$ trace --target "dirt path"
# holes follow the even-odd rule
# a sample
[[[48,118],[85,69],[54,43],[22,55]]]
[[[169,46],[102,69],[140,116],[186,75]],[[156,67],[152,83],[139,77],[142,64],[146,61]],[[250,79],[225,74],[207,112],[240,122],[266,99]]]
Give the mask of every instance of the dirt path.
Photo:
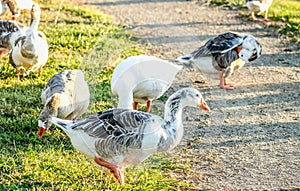
[[[189,53],[201,45],[209,38],[225,31],[235,31],[253,34],[260,41],[263,47],[263,55],[256,61],[246,66],[228,80],[238,83],[238,87],[232,91],[219,90],[215,85],[219,82],[205,79],[192,65],[185,65],[184,70],[180,72],[170,92],[185,86],[192,86],[199,89],[212,109],[210,115],[195,109],[185,113],[186,127],[184,139],[177,148],[168,155],[175,154],[174,162],[181,163],[183,170],[175,170],[172,175],[177,179],[181,179],[195,186],[196,189],[205,188],[216,190],[263,190],[300,189],[300,100],[300,51],[298,47],[287,44],[263,24],[251,22],[238,18],[238,11],[228,11],[197,5],[195,1],[174,0],[89,0],[85,2],[97,6],[103,12],[114,16],[116,22],[126,24],[131,32],[140,38],[143,43],[150,42],[150,53],[164,59],[171,60],[180,55]],[[162,104],[157,101],[154,106],[159,111]]]

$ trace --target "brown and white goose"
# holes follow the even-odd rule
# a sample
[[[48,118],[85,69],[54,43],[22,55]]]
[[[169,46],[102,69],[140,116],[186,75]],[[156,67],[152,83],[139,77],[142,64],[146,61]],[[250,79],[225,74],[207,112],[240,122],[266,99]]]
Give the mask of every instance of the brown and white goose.
[[[183,66],[176,65],[166,61],[153,56],[139,55],[137,56],[132,56],[127,58],[118,65],[115,69],[112,76],[111,83],[111,90],[114,95],[118,96],[119,100],[118,104],[118,108],[127,109],[132,109],[137,110],[138,106],[138,103],[147,104],[146,112],[150,112],[152,100],[156,99],[162,96],[165,91],[170,87],[175,77],[175,76],[182,67]]]
[[[9,9],[12,14],[12,20],[15,20],[16,17],[19,13],[18,9],[16,5],[16,2],[13,0],[0,0],[1,1],[0,12],[0,16],[4,15],[8,9]]]
[[[46,36],[40,31],[38,31],[38,27],[40,20],[40,16],[41,12],[40,8],[38,4],[33,4],[31,11],[31,20],[30,25],[26,31],[24,35],[22,35],[16,39],[14,44],[11,50],[9,58],[10,58],[10,63],[16,68],[16,72],[19,78],[19,76],[22,69],[27,76],[31,71],[37,70],[40,77],[42,68],[46,63],[48,58],[48,45],[46,40]]]
[[[72,144],[76,149],[95,161],[99,165],[108,168],[122,186],[124,183],[123,167],[124,168],[131,164],[135,164],[143,161],[152,154],[156,152],[163,152],[171,149],[177,146],[181,140],[184,132],[182,117],[182,109],[187,106],[199,107],[206,111],[210,110],[199,91],[192,88],[183,88],[171,95],[168,99],[165,105],[165,114],[164,119],[156,115],[145,112],[125,109],[112,109],[103,111],[81,120],[76,121],[64,120],[53,117],[51,121],[65,132],[71,140]]]
[[[0,6],[0,16],[4,15],[6,12],[8,8],[8,6],[6,0],[0,0],[1,1]]]
[[[24,25],[18,22],[9,20],[0,20],[0,58],[6,55],[12,48],[16,39],[23,34],[26,28]]]
[[[219,88],[228,89],[234,89],[234,84],[232,83],[230,84],[225,81],[227,77],[233,74],[233,72],[242,68],[245,63],[253,61],[260,57],[262,49],[261,45],[252,35],[240,33],[231,32],[227,32],[219,35],[215,37],[210,39],[202,46],[188,55],[179,57],[175,59],[175,61],[182,62],[193,62],[197,67],[200,71],[212,78],[219,77],[220,81]]]
[[[41,97],[44,107],[40,114],[38,119],[38,123],[39,129],[38,138],[41,139],[44,134],[46,130],[50,128],[52,124],[50,120],[52,116],[53,117],[58,117],[58,118],[74,120],[79,118],[87,109],[89,105],[90,99],[90,94],[88,86],[84,79],[84,75],[81,70],[64,70],[54,75],[48,82],[42,92]]]
[[[12,14],[12,20],[16,20],[16,19],[20,14],[21,10],[27,9],[29,10],[33,7],[31,6],[35,3],[31,0],[0,0],[1,1],[0,12],[0,16],[5,14],[8,8]]]
[[[273,0],[246,0],[246,5],[250,12],[250,19],[254,21],[260,21],[262,20],[255,17],[255,13],[263,13],[264,11],[264,19],[262,21],[269,21],[271,20],[268,17],[268,12],[269,8],[271,5]]]

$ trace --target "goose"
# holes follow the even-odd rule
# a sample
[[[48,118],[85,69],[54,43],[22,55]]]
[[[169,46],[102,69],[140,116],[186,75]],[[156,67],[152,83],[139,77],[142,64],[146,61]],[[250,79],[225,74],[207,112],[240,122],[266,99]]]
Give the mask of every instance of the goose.
[[[264,19],[262,21],[270,21],[270,19],[268,17],[268,12],[269,8],[271,5],[273,0],[246,0],[246,5],[250,12],[250,20],[256,21],[260,21],[260,20],[255,17],[255,12],[260,13],[264,12]]]
[[[1,0],[0,11],[0,16],[4,15],[6,12],[8,8],[7,2],[5,0]]]
[[[16,39],[20,36],[24,34],[24,30],[26,30],[26,27],[21,23],[15,21],[7,20],[0,20],[0,58],[4,56],[9,53],[13,46]]]
[[[147,104],[146,112],[150,112],[152,100],[156,99],[162,96],[164,93],[170,86],[175,77],[175,76],[182,67],[183,66],[176,65],[166,61],[153,56],[141,55],[136,56],[131,56],[122,61],[114,70],[111,81],[111,88],[113,95],[118,96],[119,100],[117,108],[127,109],[131,109],[138,110],[138,103]]]
[[[33,7],[31,6],[35,3],[31,0],[1,0],[0,15],[4,15],[6,12],[8,8],[12,14],[12,20],[16,20],[16,18],[20,15],[20,11],[26,9],[30,10]]]
[[[219,35],[215,37],[210,39],[202,46],[188,55],[178,57],[174,61],[181,62],[191,62],[195,64],[200,71],[212,78],[218,77],[220,80],[219,88],[231,90],[234,89],[235,83],[226,83],[226,78],[231,75],[236,71],[243,67],[245,63],[253,61],[260,57],[262,51],[262,47],[260,43],[256,40],[254,36],[247,34],[231,32],[226,32]]]
[[[6,12],[8,8],[11,11],[12,15],[12,20],[15,20],[15,18],[18,14],[19,13],[14,0],[0,0],[1,1],[0,12],[0,16],[4,15]]]
[[[16,68],[16,73],[19,79],[21,70],[24,70],[25,75],[28,75],[32,71],[38,70],[38,75],[41,76],[42,67],[46,64],[48,57],[48,46],[44,32],[38,31],[38,27],[40,19],[41,10],[38,4],[33,4],[31,11],[31,20],[30,25],[26,31],[26,34],[21,36],[16,39],[9,56],[10,63]]]
[[[110,170],[120,184],[124,186],[124,180],[123,169],[132,164],[136,164],[143,161],[152,154],[156,152],[163,152],[175,148],[180,142],[184,133],[182,118],[182,112],[184,107],[188,106],[199,107],[206,111],[211,111],[199,91],[193,88],[182,88],[169,97],[165,105],[165,112],[164,119],[156,115],[140,111],[125,109],[111,109],[102,111],[96,114],[91,115],[85,119],[75,121],[69,120],[65,120],[53,117],[51,121],[65,132],[71,140],[73,147],[80,152],[86,155],[89,159],[94,159],[95,163]]]
[[[51,120],[50,122],[51,117],[58,117],[64,119],[76,120],[86,111],[89,105],[90,99],[90,94],[89,90],[88,85],[84,79],[84,73],[80,70],[64,70],[55,74],[51,78],[47,83],[45,87],[42,91],[41,97],[44,108],[42,109],[38,118],[38,125],[39,127],[38,138],[41,139],[45,132],[47,130],[52,126]]]

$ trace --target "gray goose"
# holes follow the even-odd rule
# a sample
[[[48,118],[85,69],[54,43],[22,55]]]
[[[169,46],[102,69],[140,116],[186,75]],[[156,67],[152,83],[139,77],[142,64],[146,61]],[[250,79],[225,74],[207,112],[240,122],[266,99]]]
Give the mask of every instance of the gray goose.
[[[88,118],[76,121],[64,120],[53,117],[51,121],[65,132],[69,137],[75,149],[79,151],[95,161],[99,165],[108,168],[122,186],[124,183],[124,177],[122,169],[131,164],[136,164],[143,161],[152,154],[158,152],[164,152],[177,146],[181,140],[184,132],[182,118],[182,109],[187,106],[199,107],[206,111],[210,110],[199,91],[193,88],[183,88],[171,95],[168,99],[165,105],[165,114],[164,119],[156,115],[140,111],[124,109],[114,109],[106,110],[90,116]]]
[[[40,16],[41,12],[40,8],[38,4],[33,4],[31,11],[31,20],[30,25],[23,35],[20,36],[16,39],[9,56],[10,62],[16,69],[16,73],[19,79],[22,69],[27,76],[31,71],[38,70],[38,74],[40,77],[42,68],[46,63],[48,59],[48,45],[46,40],[46,36],[40,31],[38,31],[38,27],[40,20]]]
[[[42,91],[41,97],[44,107],[40,113],[38,119],[38,123],[39,129],[38,138],[41,139],[44,134],[46,130],[50,128],[52,124],[50,120],[52,116],[53,117],[58,117],[64,119],[76,120],[86,111],[89,105],[90,99],[90,94],[88,86],[84,79],[84,75],[81,70],[64,70],[52,76],[52,77],[47,83],[45,87]]]
[[[24,30],[27,28],[24,25],[18,22],[9,20],[0,20],[0,58],[4,56],[8,53],[9,53],[17,38],[23,34],[24,34]]]
[[[174,61],[183,62],[191,62],[195,64],[199,70],[205,74],[208,74],[212,79],[219,75],[220,82],[219,87],[225,89],[234,89],[235,84],[226,82],[226,78],[231,75],[232,75],[234,71],[238,70],[243,67],[245,63],[253,61],[260,57],[262,50],[261,44],[251,35],[247,34],[231,32],[226,32],[219,35],[215,37],[210,39],[202,46],[188,55],[178,57]]]

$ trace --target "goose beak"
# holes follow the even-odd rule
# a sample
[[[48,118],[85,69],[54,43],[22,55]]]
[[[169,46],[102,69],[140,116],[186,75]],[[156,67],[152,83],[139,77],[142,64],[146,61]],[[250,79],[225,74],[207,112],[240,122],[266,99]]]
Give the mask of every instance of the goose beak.
[[[200,108],[206,111],[210,111],[210,109],[206,103],[203,99],[201,99],[201,103],[197,106]]]
[[[46,128],[40,127],[39,126],[38,139],[41,139],[43,136],[46,130],[44,129]]]

